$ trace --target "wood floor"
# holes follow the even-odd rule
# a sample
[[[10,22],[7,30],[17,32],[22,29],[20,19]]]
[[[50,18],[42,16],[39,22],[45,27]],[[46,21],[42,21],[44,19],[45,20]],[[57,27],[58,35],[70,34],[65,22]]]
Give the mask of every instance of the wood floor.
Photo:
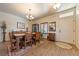
[[[24,50],[18,55],[16,56],[79,56],[79,50],[73,45],[72,44],[72,49],[65,49],[60,47],[55,44],[55,42],[47,41],[48,40],[45,40],[41,41],[41,43],[37,43],[37,45],[36,46],[32,46],[29,50],[26,51],[26,49]],[[7,51],[6,48],[2,49],[1,47],[3,46],[0,46],[0,55],[7,55]],[[2,53],[3,52],[5,53]]]
[[[8,52],[7,47],[5,43],[0,42],[0,56],[7,56],[8,54]]]
[[[41,44],[38,44],[40,45],[32,49],[26,53],[25,54],[25,55],[32,56],[78,56],[79,54],[79,50],[73,45],[72,44],[72,49],[65,49],[60,47],[55,44],[55,42],[51,42],[46,40]]]

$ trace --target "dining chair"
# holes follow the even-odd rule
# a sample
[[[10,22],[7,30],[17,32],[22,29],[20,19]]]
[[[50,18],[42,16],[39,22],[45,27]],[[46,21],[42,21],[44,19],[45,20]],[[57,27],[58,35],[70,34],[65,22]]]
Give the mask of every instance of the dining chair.
[[[40,43],[41,36],[40,32],[36,32],[36,42],[39,42]]]
[[[17,47],[16,46],[16,41],[15,37],[14,37],[12,32],[9,32],[10,42],[10,51],[13,52],[15,51]]]
[[[30,33],[26,33],[25,38],[25,48],[28,43],[31,47],[32,45],[32,34]]]
[[[36,44],[36,33],[34,31],[32,34],[32,42],[35,46]]]

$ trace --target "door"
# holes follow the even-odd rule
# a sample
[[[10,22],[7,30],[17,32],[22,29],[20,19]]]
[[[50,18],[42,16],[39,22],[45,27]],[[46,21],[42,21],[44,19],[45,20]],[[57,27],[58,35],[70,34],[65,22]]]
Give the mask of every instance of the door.
[[[60,31],[59,29],[60,37],[60,41],[67,42],[67,43],[71,43],[75,44],[74,40],[75,42],[74,37],[74,25],[73,16],[68,16],[70,17],[61,18],[60,21]]]

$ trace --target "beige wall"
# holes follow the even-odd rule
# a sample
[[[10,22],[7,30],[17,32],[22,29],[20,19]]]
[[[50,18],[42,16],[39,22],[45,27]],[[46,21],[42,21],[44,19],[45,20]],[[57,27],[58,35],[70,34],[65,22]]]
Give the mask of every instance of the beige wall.
[[[38,23],[40,26],[41,23],[48,22],[48,24],[51,22],[56,22],[57,23],[56,26],[57,31],[56,29],[56,35],[59,36],[58,32],[59,24],[58,26],[59,22],[59,18],[58,14],[56,14],[42,18],[36,20],[30,23],[33,24]],[[49,31],[49,27],[48,25],[48,29]],[[30,26],[31,28],[33,27],[31,26]],[[46,36],[45,34],[44,36]],[[56,38],[58,38],[57,36]],[[39,30],[40,30],[40,29],[39,28]],[[31,31],[32,31],[32,30],[31,29]]]
[[[75,43],[75,44],[79,50],[79,5],[76,6],[76,12],[75,10],[73,16],[70,16],[69,18],[67,17],[65,17],[69,19],[70,18],[74,16],[73,20],[74,22],[73,26],[74,24],[74,32],[75,30],[74,34],[75,38],[74,36],[75,41],[74,39]],[[55,15],[48,16],[43,18],[38,19],[34,21],[30,22],[29,29],[31,27],[32,28],[31,24],[38,23],[39,24],[45,22],[51,22],[56,21],[57,22],[57,26],[56,29],[57,29],[56,33],[57,37],[56,38],[59,42],[59,32],[58,34],[59,30],[59,19],[60,19],[58,15],[55,14]],[[60,14],[62,14],[61,12]],[[30,30],[31,32],[31,29]]]
[[[79,5],[77,5],[76,10],[76,45],[78,49],[79,47]]]
[[[26,29],[27,28],[23,29],[17,29],[17,22],[21,22],[25,23],[25,27],[28,27],[28,21],[25,21],[27,20],[18,16],[6,13],[2,12],[0,12],[0,22],[1,24],[3,20],[4,22],[5,20],[7,27],[6,33],[7,31],[6,36],[6,40],[9,40],[8,32],[13,31],[11,30],[17,31],[21,30],[25,31]]]
[[[51,22],[58,21],[59,16],[56,14],[49,16],[43,18],[37,19],[33,21],[29,22],[31,23],[31,25],[36,23],[40,24],[45,22],[49,22],[47,23]]]
[[[62,39],[60,40],[60,33],[59,33],[59,30],[61,30],[61,28],[60,28],[62,24],[60,24],[60,21],[61,19],[64,20],[64,19],[66,20],[67,19],[67,20],[74,19],[73,15],[74,16],[74,8],[58,13],[45,17],[44,18],[36,19],[36,20],[30,22],[30,24],[29,24],[29,29],[30,29],[30,31],[32,31],[32,24],[35,24],[36,23],[40,24],[40,23],[48,22],[48,25],[50,22],[53,22],[56,21],[56,41],[64,41],[64,42],[73,43],[72,41],[69,40],[69,41],[66,40],[62,40]],[[61,15],[63,16],[60,18]],[[65,33],[67,33],[65,32]],[[48,29],[49,30],[49,29]],[[48,31],[49,32],[49,31]]]

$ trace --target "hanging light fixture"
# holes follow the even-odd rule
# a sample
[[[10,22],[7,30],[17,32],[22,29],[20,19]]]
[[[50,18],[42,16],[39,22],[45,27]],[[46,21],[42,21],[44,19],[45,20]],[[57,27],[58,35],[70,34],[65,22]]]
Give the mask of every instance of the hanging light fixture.
[[[30,22],[33,18],[34,20],[34,18],[31,13],[31,9],[29,9],[29,11],[27,15],[26,16],[26,17]]]
[[[54,9],[58,9],[61,5],[60,3],[55,3],[53,7]]]

